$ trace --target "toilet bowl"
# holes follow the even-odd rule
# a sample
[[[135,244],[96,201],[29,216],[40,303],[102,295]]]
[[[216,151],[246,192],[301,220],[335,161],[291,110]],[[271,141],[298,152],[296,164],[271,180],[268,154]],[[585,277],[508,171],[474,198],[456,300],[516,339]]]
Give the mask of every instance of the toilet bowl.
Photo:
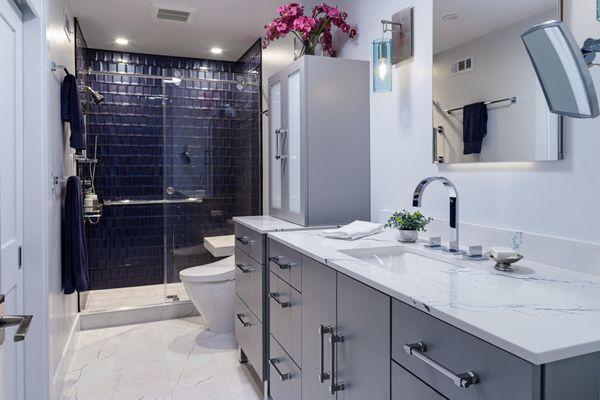
[[[230,333],[234,332],[234,308],[235,290],[234,286],[235,266],[235,256],[231,256],[222,260],[209,264],[188,268],[180,271],[180,278],[183,283],[187,293],[195,307],[208,324],[208,329],[215,333]]]

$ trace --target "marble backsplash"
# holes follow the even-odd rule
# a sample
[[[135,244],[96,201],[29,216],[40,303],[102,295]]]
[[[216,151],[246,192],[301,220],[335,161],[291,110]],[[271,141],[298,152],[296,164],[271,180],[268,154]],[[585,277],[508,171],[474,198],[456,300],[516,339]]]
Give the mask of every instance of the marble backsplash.
[[[567,238],[554,237],[537,233],[525,232],[466,223],[460,223],[460,241],[461,247],[467,247],[471,245],[482,245],[485,250],[492,246],[504,246],[513,248],[526,257],[535,261],[577,271],[600,275],[600,244],[572,240]],[[448,220],[440,219],[435,219],[429,227],[428,231],[423,234],[424,237],[441,236],[443,241],[448,242]],[[378,221],[384,224],[394,211],[383,209],[378,213]]]

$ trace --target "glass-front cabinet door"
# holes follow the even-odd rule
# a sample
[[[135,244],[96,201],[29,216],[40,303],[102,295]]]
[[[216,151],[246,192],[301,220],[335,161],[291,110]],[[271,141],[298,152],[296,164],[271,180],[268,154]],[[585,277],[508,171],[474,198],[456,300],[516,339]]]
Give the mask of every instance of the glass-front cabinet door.
[[[302,117],[303,113],[301,107],[301,69],[297,69],[287,76],[287,108],[288,128],[285,140],[285,152],[283,161],[285,165],[285,180],[287,184],[286,200],[288,207],[288,219],[300,224],[305,224],[303,215],[302,177],[302,143],[303,139],[302,134]]]
[[[283,124],[282,83],[280,79],[270,83],[269,92],[269,150],[270,186],[269,200],[270,215],[277,217],[284,217],[283,196],[283,162],[282,158],[283,138],[285,131]]]

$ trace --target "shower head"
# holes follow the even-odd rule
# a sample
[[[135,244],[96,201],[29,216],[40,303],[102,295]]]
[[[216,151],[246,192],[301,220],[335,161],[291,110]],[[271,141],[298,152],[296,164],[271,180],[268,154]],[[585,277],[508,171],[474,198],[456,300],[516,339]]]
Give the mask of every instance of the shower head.
[[[90,87],[88,86],[84,86],[84,90],[90,93],[92,97],[95,104],[98,104],[104,101],[105,99],[105,97],[101,94],[96,91]]]

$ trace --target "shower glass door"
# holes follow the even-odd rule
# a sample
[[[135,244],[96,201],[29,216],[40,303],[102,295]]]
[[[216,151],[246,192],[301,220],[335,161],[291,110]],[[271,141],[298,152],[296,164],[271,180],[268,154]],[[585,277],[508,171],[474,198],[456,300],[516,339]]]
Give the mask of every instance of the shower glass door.
[[[164,172],[164,271],[165,297],[167,301],[189,300],[178,273],[184,269],[209,263],[215,260],[203,244],[204,237],[222,234],[225,201],[215,189],[215,179],[227,180],[228,176],[216,176],[228,171],[217,171],[213,163],[218,139],[216,132],[224,121],[218,118],[205,96],[212,83],[194,79],[183,79],[175,70],[173,78],[163,80],[164,104],[163,108]]]

